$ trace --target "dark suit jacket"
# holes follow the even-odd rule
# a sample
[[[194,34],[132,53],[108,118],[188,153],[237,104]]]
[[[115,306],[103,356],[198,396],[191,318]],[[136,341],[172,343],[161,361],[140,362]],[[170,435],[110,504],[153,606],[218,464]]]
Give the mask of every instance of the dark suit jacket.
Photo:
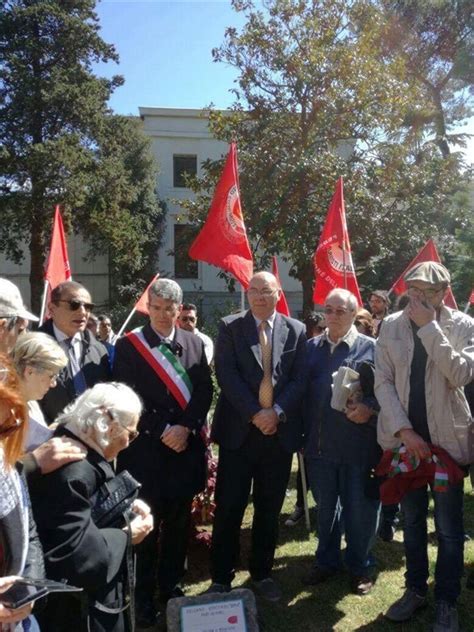
[[[82,356],[80,364],[86,383],[89,388],[100,382],[106,382],[110,380],[110,368],[107,349],[86,329],[82,334]],[[54,422],[59,413],[76,398],[73,380],[69,364],[59,374],[56,386],[50,389],[39,403],[48,423]],[[55,338],[52,319],[46,321],[39,330]]]
[[[192,496],[203,488],[205,476],[204,444],[200,436],[200,431],[205,422],[212,398],[213,387],[202,341],[195,334],[176,328],[174,341],[182,351],[177,357],[182,365],[186,369],[193,386],[192,395],[187,407],[183,410],[154,371],[126,337],[117,341],[113,373],[114,379],[127,384],[137,392],[145,405],[138,427],[141,435],[119,457],[119,468],[129,470],[143,485],[144,497],[176,498]],[[179,424],[188,427],[192,432],[189,436],[187,450],[177,453],[163,444],[160,437],[168,424],[173,425]],[[148,323],[143,329],[143,334],[152,348],[160,343],[160,339]]]
[[[258,335],[255,319],[250,311],[228,316],[221,321],[215,349],[215,368],[218,382],[221,390],[214,417],[211,438],[227,449],[235,449],[241,446],[248,434],[251,419],[261,408],[258,399],[259,388],[263,373]],[[275,318],[272,339],[274,402],[282,408],[287,418],[286,422],[279,423],[277,433],[282,446],[289,452],[299,449],[302,443],[302,425],[300,406],[305,390],[306,382],[305,368],[306,348],[306,338],[304,325],[298,321],[277,313]]]

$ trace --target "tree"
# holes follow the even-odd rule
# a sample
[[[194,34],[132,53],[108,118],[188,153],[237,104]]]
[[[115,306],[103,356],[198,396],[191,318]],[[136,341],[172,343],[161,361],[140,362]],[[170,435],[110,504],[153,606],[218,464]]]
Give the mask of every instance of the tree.
[[[117,265],[122,268],[127,258],[130,269],[137,270],[144,258],[136,256],[140,245],[147,243],[150,237],[148,230],[159,215],[157,200],[152,200],[151,163],[136,123],[110,116],[107,101],[113,89],[122,84],[122,77],[116,76],[109,80],[96,77],[92,71],[92,62],[118,61],[115,49],[100,38],[98,19],[94,11],[96,0],[4,0],[0,20],[0,78],[1,198],[0,248],[12,259],[21,260],[24,243],[28,242],[31,258],[30,277],[33,309],[39,310],[45,254],[48,250],[52,211],[55,203],[64,204],[67,226],[92,238],[92,242],[103,247],[110,242],[112,252],[119,257]],[[113,177],[120,187],[104,187],[99,178]],[[114,223],[112,228],[104,219],[106,207]],[[119,238],[126,238],[126,250],[118,248]],[[141,157],[140,167],[133,164],[134,154]]]
[[[442,162],[432,147],[426,147],[420,161],[413,143],[399,141],[408,116],[425,97],[422,88],[407,71],[405,57],[386,50],[384,35],[387,29],[386,16],[376,2],[331,0],[267,0],[263,10],[257,10],[252,2],[233,0],[234,9],[245,12],[247,21],[241,33],[232,28],[227,29],[224,44],[213,52],[215,60],[233,65],[240,72],[235,92],[236,101],[230,113],[211,113],[211,128],[216,137],[223,140],[236,139],[239,147],[240,180],[245,220],[251,240],[264,265],[272,253],[286,253],[292,264],[291,273],[303,283],[303,309],[311,308],[313,276],[312,258],[337,178],[344,175],[348,225],[359,281],[362,287],[386,287],[396,275],[402,254],[419,248],[433,232],[434,225],[442,235],[447,226],[461,228],[450,200],[461,180],[457,157]],[[207,172],[203,178],[193,180],[198,197],[185,205],[191,217],[199,221],[207,210],[208,191],[213,185],[217,165],[208,162],[203,166]]]
[[[408,75],[419,86],[423,99],[407,116],[406,124],[411,136],[418,139],[431,136],[444,158],[450,155],[452,145],[465,145],[465,135],[452,132],[456,124],[472,116],[472,89],[474,77],[474,42],[473,38],[474,14],[471,0],[381,0],[381,7],[385,14],[386,26],[383,33],[384,51],[390,57],[397,55],[403,59]]]

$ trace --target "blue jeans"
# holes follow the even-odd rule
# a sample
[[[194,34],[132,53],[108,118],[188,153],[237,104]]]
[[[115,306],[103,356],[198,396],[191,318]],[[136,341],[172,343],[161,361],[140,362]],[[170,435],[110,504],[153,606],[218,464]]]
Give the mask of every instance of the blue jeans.
[[[341,566],[341,513],[344,513],[344,529],[346,548],[344,561],[350,573],[356,576],[366,576],[375,563],[371,550],[375,541],[380,511],[380,502],[367,497],[364,492],[368,473],[368,467],[334,463],[322,457],[306,458],[310,486],[317,505],[317,528],[318,544],[316,552],[316,566],[330,570],[338,570]]]
[[[449,486],[446,492],[433,492],[435,527],[438,543],[438,549],[435,573],[435,601],[443,600],[454,605],[460,593],[460,585],[463,569],[464,536],[463,519],[463,485]],[[404,515],[404,540],[407,570],[405,575],[407,586],[421,595],[426,595],[429,569],[427,546],[427,520],[429,500],[427,486],[408,492],[403,498],[401,504]]]

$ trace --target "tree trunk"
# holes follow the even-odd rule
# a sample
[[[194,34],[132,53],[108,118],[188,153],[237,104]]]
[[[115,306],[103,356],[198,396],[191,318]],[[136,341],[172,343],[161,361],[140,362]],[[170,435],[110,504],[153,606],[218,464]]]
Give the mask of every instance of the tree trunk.
[[[306,315],[309,311],[313,310],[313,298],[314,276],[314,270],[312,260],[303,266],[298,268],[297,274],[297,278],[301,281],[303,290],[303,314]]]

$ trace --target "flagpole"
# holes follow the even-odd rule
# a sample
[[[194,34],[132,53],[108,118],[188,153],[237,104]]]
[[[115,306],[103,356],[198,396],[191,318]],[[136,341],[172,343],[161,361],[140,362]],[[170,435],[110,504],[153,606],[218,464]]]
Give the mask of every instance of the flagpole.
[[[124,331],[127,325],[131,319],[134,314],[136,310],[135,306],[131,311],[127,318],[123,324],[119,331],[116,335],[116,340],[118,340],[120,338]]]
[[[465,313],[467,314],[469,310],[471,304],[470,300],[468,300],[465,307],[464,312]]]
[[[241,311],[244,311],[245,309],[245,293],[243,285],[241,283]]]
[[[46,305],[48,289],[48,282],[46,279],[44,282],[44,287],[42,299],[41,310],[40,315],[39,326],[42,326],[44,319],[46,309]]]
[[[348,290],[347,289],[347,280],[346,261],[346,254],[344,240],[343,242],[342,252],[343,254],[343,265],[344,285],[344,289]]]

